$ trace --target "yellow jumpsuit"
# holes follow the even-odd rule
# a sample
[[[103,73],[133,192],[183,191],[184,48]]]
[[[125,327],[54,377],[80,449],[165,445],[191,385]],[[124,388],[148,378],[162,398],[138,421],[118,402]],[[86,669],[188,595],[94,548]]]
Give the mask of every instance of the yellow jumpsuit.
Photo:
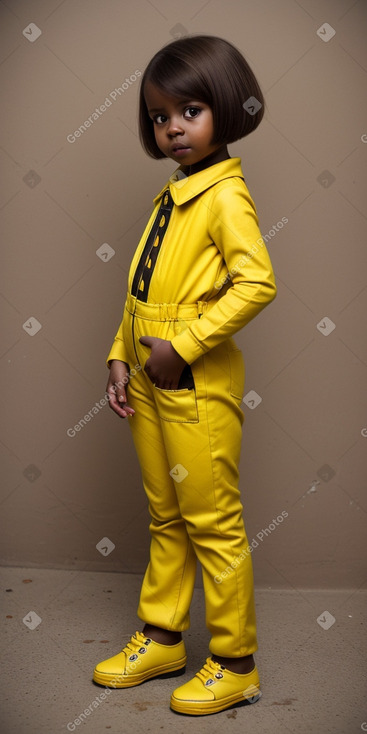
[[[131,263],[128,279],[128,290],[122,320],[107,360],[123,360],[133,370],[128,387],[128,404],[136,411],[129,423],[141,468],[143,485],[149,501],[151,543],[150,557],[141,588],[138,615],[143,621],[170,630],[186,630],[190,625],[189,609],[194,587],[197,558],[201,564],[206,608],[206,624],[211,636],[209,647],[212,654],[239,658],[257,651],[256,623],[251,553],[244,552],[248,546],[238,485],[242,427],[244,416],[241,406],[245,374],[243,356],[231,336],[260,312],[277,294],[271,262],[259,229],[256,210],[243,176],[240,158],[231,158],[186,177],[180,166],[154,200],[154,208]],[[168,340],[187,363],[177,390],[164,390],[154,386],[143,369],[134,372],[135,364],[144,366],[151,349],[138,341],[143,334]],[[169,194],[173,205],[169,214],[163,208]],[[149,234],[151,244],[149,253],[146,248]]]

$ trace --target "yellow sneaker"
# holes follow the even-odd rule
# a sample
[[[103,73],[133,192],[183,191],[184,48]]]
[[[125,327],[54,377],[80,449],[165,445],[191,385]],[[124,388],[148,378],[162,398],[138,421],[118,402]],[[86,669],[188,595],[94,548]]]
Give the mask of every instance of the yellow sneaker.
[[[246,674],[236,674],[209,657],[201,670],[189,681],[172,692],[170,707],[176,712],[193,715],[214,714],[246,700],[250,703],[255,703],[261,696],[258,672],[256,667],[250,672]]]
[[[151,678],[158,677],[163,678],[179,675],[185,672],[185,666],[187,658],[183,639],[175,645],[164,645],[156,642],[137,631],[120,653],[98,664],[94,669],[93,680],[98,684],[114,688],[123,688],[138,685]]]

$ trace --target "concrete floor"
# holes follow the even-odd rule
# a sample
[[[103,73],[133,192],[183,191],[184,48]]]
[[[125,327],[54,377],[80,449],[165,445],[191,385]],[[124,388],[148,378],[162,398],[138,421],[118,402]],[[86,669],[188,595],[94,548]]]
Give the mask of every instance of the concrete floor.
[[[282,590],[255,588],[259,650],[254,654],[260,677],[262,696],[254,705],[243,705],[214,715],[201,717],[182,716],[169,709],[170,692],[194,675],[207,658],[209,635],[205,627],[203,591],[195,589],[191,615],[191,629],[184,634],[189,659],[185,674],[178,678],[151,681],[127,690],[113,690],[98,702],[97,698],[105,689],[92,683],[91,676],[95,663],[119,652],[134,632],[143,626],[135,615],[142,576],[125,574],[18,568],[3,568],[1,572],[3,603],[2,626],[2,700],[0,725],[2,734],[55,734],[59,732],[78,731],[90,734],[150,732],[164,734],[174,730],[176,734],[218,732],[262,734],[352,734],[367,730],[366,671],[366,590]],[[89,707],[92,712],[80,724],[77,717]]]

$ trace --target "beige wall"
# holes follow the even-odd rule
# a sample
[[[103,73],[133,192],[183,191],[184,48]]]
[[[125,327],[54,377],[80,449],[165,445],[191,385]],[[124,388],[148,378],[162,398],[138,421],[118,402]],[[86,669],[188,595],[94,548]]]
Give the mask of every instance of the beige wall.
[[[367,8],[364,0],[236,0],[182,1],[11,0],[1,3],[0,81],[2,90],[1,163],[3,172],[1,194],[3,339],[0,366],[3,387],[1,449],[5,478],[1,485],[2,554],[3,564],[142,573],[149,553],[148,512],[128,424],[118,419],[106,405],[73,437],[66,434],[104,395],[108,372],[104,363],[122,314],[129,262],[152,207],[152,200],[176,166],[172,161],[152,161],[141,151],[136,127],[138,83],[131,75],[143,70],[153,54],[176,34],[205,33],[222,36],[237,45],[251,63],[268,102],[265,117],[257,132],[229,147],[231,155],[241,157],[246,180],[255,201],[277,279],[278,298],[236,337],[246,362],[246,394],[253,390],[263,399],[255,409],[243,404],[245,416],[241,465],[241,485],[248,538],[258,540],[253,556],[256,585],[274,587],[360,587],[366,577],[365,564],[367,416],[366,407],[366,267],[365,166],[367,143],[365,98],[366,60],[364,53]],[[66,140],[111,94],[117,98],[74,143]],[[106,536],[116,547],[105,557],[95,547]],[[107,262],[95,252],[106,243],[116,252]],[[289,514],[281,524],[263,533],[283,510]],[[112,92],[130,77],[132,81],[120,96]],[[272,228],[284,217],[290,221],[277,233]],[[327,41],[326,22],[336,33]],[[327,336],[327,318],[336,326]]]

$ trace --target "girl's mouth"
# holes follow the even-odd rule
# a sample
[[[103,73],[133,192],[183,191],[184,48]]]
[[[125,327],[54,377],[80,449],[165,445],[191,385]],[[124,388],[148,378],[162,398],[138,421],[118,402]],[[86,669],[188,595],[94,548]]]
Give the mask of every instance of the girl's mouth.
[[[188,147],[179,146],[175,147],[174,145],[171,150],[172,154],[176,156],[179,156],[187,154],[190,150],[190,148]]]

